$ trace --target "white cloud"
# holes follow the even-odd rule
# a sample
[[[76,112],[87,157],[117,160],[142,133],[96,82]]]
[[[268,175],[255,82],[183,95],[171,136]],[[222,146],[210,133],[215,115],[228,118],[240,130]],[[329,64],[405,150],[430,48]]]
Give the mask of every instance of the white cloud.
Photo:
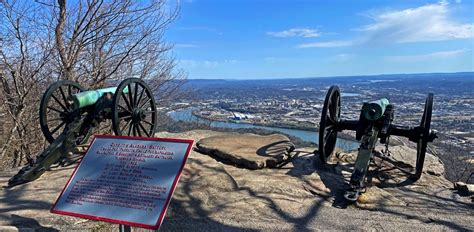
[[[385,60],[389,61],[400,62],[418,62],[431,60],[435,60],[446,59],[460,56],[464,54],[465,53],[471,51],[468,49],[457,49],[459,50],[440,51],[427,54],[412,55],[392,56],[387,56],[386,55]]]
[[[318,37],[322,34],[317,30],[315,29],[303,28],[294,28],[286,30],[277,32],[267,32],[267,36],[268,35],[275,37],[280,37],[284,38],[291,37],[298,37],[311,38]]]
[[[332,41],[318,42],[311,43],[307,43],[301,44],[296,47],[300,48],[324,48],[343,47],[350,46],[354,44],[354,42],[353,41],[343,40],[336,40]]]
[[[332,57],[331,60],[338,61],[345,61],[352,60],[355,56],[354,54],[342,53],[340,54],[338,54]]]
[[[460,23],[453,20],[450,16],[449,4],[446,2],[440,2],[440,3],[421,6],[416,8],[412,8],[396,11],[388,11],[376,13],[369,15],[374,21],[374,23],[362,27],[355,30],[366,32],[368,37],[368,43],[372,42],[387,43],[406,43],[411,42],[434,41],[461,39],[465,39],[474,37],[474,23]]]
[[[214,68],[218,66],[219,64],[220,63],[216,61],[212,61],[206,60],[202,62],[204,67],[209,68]]]
[[[227,59],[222,62],[228,64],[231,63],[238,63],[238,60],[232,59]]]
[[[198,61],[192,60],[181,60],[179,61],[179,65],[180,65],[186,68],[193,68],[198,66]]]
[[[214,68],[218,66],[220,64],[216,61],[204,60],[203,61],[191,60],[180,60],[180,65],[185,68]]]
[[[217,67],[221,65],[232,64],[238,63],[240,61],[233,59],[226,59],[221,61],[205,60],[190,60],[184,59],[179,61],[180,66],[184,68],[201,68],[212,69]]]

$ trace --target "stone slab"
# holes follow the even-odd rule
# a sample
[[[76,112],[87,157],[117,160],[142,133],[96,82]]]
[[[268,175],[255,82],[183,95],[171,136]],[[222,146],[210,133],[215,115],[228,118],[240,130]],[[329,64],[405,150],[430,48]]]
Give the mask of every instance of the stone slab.
[[[279,164],[290,158],[290,152],[294,150],[294,146],[286,136],[279,134],[274,134],[265,136],[252,134],[225,133],[223,134],[202,139],[196,145],[200,152],[229,161],[233,164],[250,169],[259,169],[267,167],[274,168]]]

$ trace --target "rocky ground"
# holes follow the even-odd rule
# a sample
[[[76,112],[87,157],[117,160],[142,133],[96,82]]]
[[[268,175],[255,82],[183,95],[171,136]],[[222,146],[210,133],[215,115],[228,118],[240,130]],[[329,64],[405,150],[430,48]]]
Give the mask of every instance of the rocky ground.
[[[235,231],[239,230],[289,231],[340,230],[421,230],[431,231],[448,230],[474,231],[474,205],[471,198],[459,196],[453,188],[453,184],[443,177],[444,167],[435,156],[428,155],[423,175],[420,180],[414,183],[407,178],[416,153],[413,149],[402,146],[392,147],[390,156],[386,157],[377,152],[371,167],[370,183],[365,194],[360,197],[357,203],[350,205],[343,204],[343,193],[352,168],[350,163],[356,158],[354,153],[347,154],[339,153],[332,159],[330,164],[322,165],[313,154],[314,148],[303,148],[289,149],[285,147],[259,146],[254,144],[257,149],[256,156],[267,155],[270,159],[275,151],[291,152],[292,159],[281,159],[277,169],[263,166],[253,170],[246,168],[241,164],[235,164],[221,156],[216,156],[214,150],[210,156],[208,150],[196,149],[190,154],[161,229],[163,231]],[[48,213],[49,209],[58,196],[71,173],[75,165],[67,167],[54,168],[36,181],[12,188],[0,190],[0,231],[35,230],[41,231],[72,230],[112,231],[118,229],[117,225]],[[157,137],[172,137],[192,139],[196,141],[214,136],[223,138],[229,135],[219,132],[198,130],[178,134],[158,133]],[[17,170],[0,172],[0,185],[5,186],[8,180]],[[221,145],[234,144],[232,138]],[[290,144],[272,141],[267,144]],[[274,137],[278,140],[285,140],[280,137]]]

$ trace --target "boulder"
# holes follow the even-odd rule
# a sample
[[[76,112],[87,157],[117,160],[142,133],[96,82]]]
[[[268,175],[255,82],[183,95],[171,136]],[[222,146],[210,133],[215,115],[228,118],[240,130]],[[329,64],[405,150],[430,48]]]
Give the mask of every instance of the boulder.
[[[458,193],[463,196],[469,196],[474,195],[474,184],[468,184],[461,182],[457,182],[455,183],[454,184],[454,189],[455,189],[460,192]]]
[[[274,134],[265,136],[252,134],[224,133],[223,134],[202,139],[196,144],[197,147],[200,152],[233,164],[250,169],[260,169],[266,167],[274,168],[274,167],[290,158],[290,152],[294,150],[294,146],[286,136],[279,134]]]

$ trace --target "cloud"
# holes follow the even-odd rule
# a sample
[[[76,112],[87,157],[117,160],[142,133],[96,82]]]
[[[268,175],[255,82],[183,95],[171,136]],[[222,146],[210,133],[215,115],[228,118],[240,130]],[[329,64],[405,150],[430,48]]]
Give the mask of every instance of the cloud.
[[[430,4],[414,8],[410,8],[396,11],[396,10],[374,13],[368,16],[373,19],[374,23],[355,29],[355,30],[365,32],[367,37],[368,43],[372,42],[393,43],[407,43],[414,42],[435,41],[474,38],[474,23],[460,23],[453,20],[450,16],[449,4],[446,1],[434,4]]]
[[[275,37],[280,37],[284,38],[291,37],[298,37],[311,38],[318,37],[322,34],[317,30],[315,29],[303,28],[294,28],[286,30],[277,32],[267,32],[267,36],[268,35]]]
[[[354,54],[342,53],[340,54],[338,54],[332,57],[331,60],[336,61],[345,61],[352,60],[355,56]]]
[[[307,43],[301,44],[296,47],[300,48],[325,48],[342,47],[351,46],[355,43],[353,41],[345,40],[335,40],[333,41],[317,42],[311,43]]]
[[[457,50],[443,51],[435,52],[427,54],[412,55],[392,56],[388,56],[384,57],[386,61],[403,62],[418,62],[432,60],[438,60],[451,58],[460,56],[464,54],[465,53],[470,51],[470,49],[459,49]]]
[[[203,61],[191,60],[180,60],[180,65],[185,68],[214,68],[218,66],[220,64],[216,61],[204,60]]]
[[[227,59],[222,62],[228,64],[231,63],[237,63],[240,61],[233,59]]]
[[[179,61],[180,66],[184,68],[201,68],[212,69],[217,67],[221,65],[232,64],[238,63],[240,61],[233,59],[226,59],[221,61],[203,60],[192,60],[184,59]]]

